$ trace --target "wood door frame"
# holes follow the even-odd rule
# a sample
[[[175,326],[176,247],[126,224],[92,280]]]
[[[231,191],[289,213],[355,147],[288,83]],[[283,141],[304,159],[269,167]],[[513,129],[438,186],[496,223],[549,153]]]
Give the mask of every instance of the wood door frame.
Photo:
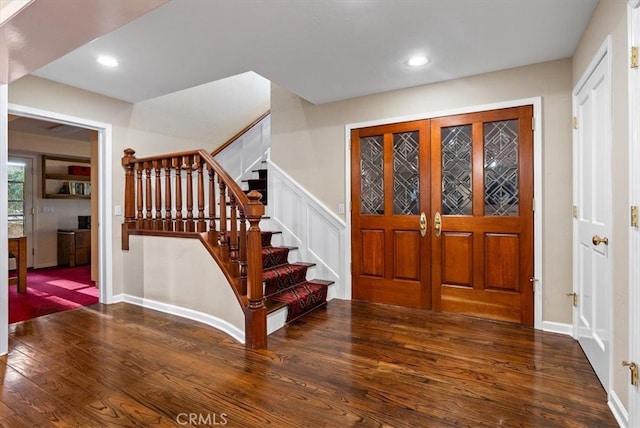
[[[542,127],[542,97],[534,97],[490,104],[478,105],[443,111],[428,112],[414,115],[381,119],[373,121],[348,124],[345,127],[345,199],[348,205],[347,209],[351,209],[351,130],[360,128],[441,117],[529,105],[533,105],[534,123],[534,134],[533,138],[534,152],[534,250],[534,275],[536,279],[534,289],[534,328],[566,334],[570,334],[570,328],[565,329],[559,328],[554,324],[545,325],[542,318],[543,264],[542,250],[543,246],[542,225]],[[344,257],[345,266],[351,266],[351,214],[347,211],[345,223],[345,231],[346,241]],[[352,279],[350,274],[345,276],[345,294],[349,299],[352,294]]]
[[[628,89],[629,101],[629,206],[640,206],[640,123],[636,120],[640,114],[640,68],[629,68]],[[628,322],[629,360],[640,364],[640,338],[637,333],[640,329],[640,314],[637,310],[640,305],[640,266],[636,263],[629,263],[629,275],[628,279],[629,295],[629,318]],[[638,46],[640,42],[640,0],[628,0],[628,46]],[[628,426],[640,426],[640,391],[629,383],[628,390],[629,397],[628,410]],[[640,227],[629,227],[629,260],[638,260],[640,256]]]

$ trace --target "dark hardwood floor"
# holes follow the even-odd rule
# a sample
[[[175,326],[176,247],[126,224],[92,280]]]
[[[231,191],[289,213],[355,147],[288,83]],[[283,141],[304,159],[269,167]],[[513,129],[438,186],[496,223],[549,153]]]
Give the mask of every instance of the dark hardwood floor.
[[[577,343],[572,338],[502,323],[396,307],[333,300],[323,309],[269,336],[269,349],[252,351],[208,326],[123,303],[108,306],[98,305],[48,316],[10,326],[10,354],[0,359],[2,390],[0,398],[0,427],[129,427],[221,426],[246,427],[338,427],[357,426],[380,427],[500,426],[511,427],[612,427],[617,425],[606,404],[606,395]]]

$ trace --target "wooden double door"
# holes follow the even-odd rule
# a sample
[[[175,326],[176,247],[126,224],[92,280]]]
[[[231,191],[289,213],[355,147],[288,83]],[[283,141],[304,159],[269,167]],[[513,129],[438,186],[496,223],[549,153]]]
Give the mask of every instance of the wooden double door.
[[[353,130],[351,135],[352,297],[358,300],[459,313],[529,325],[533,325],[533,155],[532,106],[519,107],[386,125]]]

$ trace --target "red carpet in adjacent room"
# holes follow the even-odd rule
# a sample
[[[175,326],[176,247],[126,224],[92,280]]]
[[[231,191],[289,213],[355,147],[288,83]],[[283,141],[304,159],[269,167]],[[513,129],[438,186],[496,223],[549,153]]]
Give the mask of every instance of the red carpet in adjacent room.
[[[98,303],[98,290],[90,277],[90,266],[81,266],[73,268],[47,268],[34,270],[30,269],[27,274],[27,292],[23,294],[18,294],[15,285],[9,286],[9,323],[14,323],[53,313]]]

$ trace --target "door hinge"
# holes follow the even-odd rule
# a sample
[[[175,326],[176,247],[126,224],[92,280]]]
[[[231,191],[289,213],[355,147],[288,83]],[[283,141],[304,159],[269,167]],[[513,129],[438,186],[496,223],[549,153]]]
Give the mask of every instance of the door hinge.
[[[577,293],[573,292],[574,293],[567,293],[567,296],[571,296],[572,298],[572,305],[575,307],[579,306],[578,305],[578,297]]]
[[[532,117],[532,130],[535,131],[535,117]]]
[[[630,209],[630,214],[631,220],[630,218],[631,227],[638,227],[639,225],[638,210],[638,206],[631,206]]]
[[[31,214],[32,216],[35,215],[35,208],[31,208]]]
[[[573,218],[578,218],[578,208],[575,204],[572,208],[572,214]]]
[[[533,277],[531,277],[529,281],[531,282],[533,292],[535,293],[536,289],[536,283],[538,280],[537,278]]]
[[[536,202],[535,198],[532,198],[532,211],[536,212],[535,211]]]
[[[631,374],[630,381],[631,385],[636,386],[638,385],[639,376],[638,373],[638,367],[636,363],[632,362],[622,361],[622,366],[627,367],[629,367],[630,371],[630,376]]]
[[[572,123],[573,129],[578,129],[578,121],[577,117],[574,116],[572,120]]]
[[[636,46],[632,46],[631,49],[630,64],[630,68],[638,68],[638,47]]]

